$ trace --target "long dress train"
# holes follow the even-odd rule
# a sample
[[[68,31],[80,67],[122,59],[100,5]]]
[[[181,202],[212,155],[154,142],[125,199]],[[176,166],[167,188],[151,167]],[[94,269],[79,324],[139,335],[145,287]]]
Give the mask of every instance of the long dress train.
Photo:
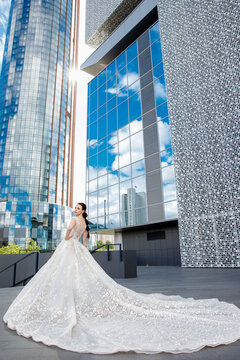
[[[214,346],[231,343],[240,338],[240,309],[232,304],[213,299],[196,300],[192,298],[184,298],[180,296],[167,296],[160,293],[149,294],[139,293],[122,286],[109,277],[94,259],[86,247],[79,242],[79,238],[85,229],[86,223],[77,218],[76,224],[72,232],[73,237],[69,240],[62,240],[51,257],[25,286],[14,300],[3,317],[3,321],[20,335],[48,345],[55,345],[63,349],[83,353],[107,354],[130,351],[149,354],[164,352],[176,353],[197,351],[206,346]]]

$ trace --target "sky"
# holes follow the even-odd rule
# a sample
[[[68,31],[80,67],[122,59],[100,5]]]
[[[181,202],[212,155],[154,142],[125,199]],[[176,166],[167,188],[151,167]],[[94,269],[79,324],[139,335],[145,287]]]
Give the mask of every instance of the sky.
[[[86,170],[86,149],[87,127],[87,84],[93,77],[85,72],[78,70],[76,76],[78,85],[77,112],[76,128],[75,137],[75,153],[74,176],[74,186],[73,201],[74,203],[81,202],[85,202]],[[95,50],[85,44],[85,15],[86,11],[85,0],[80,2],[80,29],[79,38],[80,42],[79,47],[79,66],[83,63],[88,56]]]
[[[5,41],[5,37],[7,26],[8,19],[11,0],[0,0],[0,68],[1,70],[3,54]]]
[[[82,71],[79,70],[74,72],[74,76],[77,80],[78,87],[77,110],[77,116],[75,136],[75,153],[74,176],[74,190],[73,194],[74,204],[78,202],[84,202],[85,200],[86,167],[86,144],[87,110],[87,84],[92,78],[92,76]],[[0,68],[1,70],[5,40],[11,0],[0,0]],[[93,52],[93,49],[85,44],[85,1],[80,1],[80,32],[79,36],[80,40],[79,49],[79,66],[83,63],[88,56]]]

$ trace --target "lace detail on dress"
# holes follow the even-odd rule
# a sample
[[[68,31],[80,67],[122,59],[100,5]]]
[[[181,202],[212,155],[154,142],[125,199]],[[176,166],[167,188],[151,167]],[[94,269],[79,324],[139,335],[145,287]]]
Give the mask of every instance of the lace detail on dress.
[[[74,237],[72,238],[79,239],[85,230],[86,228],[86,223],[84,219],[85,218],[79,219],[79,217],[75,217],[76,221],[75,225],[70,234],[71,235]]]
[[[47,345],[55,345],[61,348],[82,353],[108,354],[123,351],[132,351],[149,354],[164,352],[176,353],[197,351],[207,345],[212,346],[231,343],[240,338],[240,309],[232,304],[213,299],[196,300],[192,298],[185,298],[178,296],[167,296],[160,293],[146,294],[133,291],[119,284],[109,277],[94,259],[86,247],[78,241],[86,226],[77,220],[73,232],[73,237],[69,240],[62,240],[49,260],[25,286],[14,300],[2,319],[10,329],[16,330],[19,335],[30,337]]]

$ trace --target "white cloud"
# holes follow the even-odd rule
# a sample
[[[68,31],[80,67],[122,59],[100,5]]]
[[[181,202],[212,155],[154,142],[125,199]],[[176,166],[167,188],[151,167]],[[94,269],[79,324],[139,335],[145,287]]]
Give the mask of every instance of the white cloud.
[[[156,97],[161,99],[166,100],[167,98],[165,85],[164,85],[159,81],[155,81],[154,84],[155,93]]]
[[[87,138],[87,145],[88,147],[92,146],[92,148],[95,148],[97,145],[97,139],[91,139],[90,142]]]
[[[172,165],[173,166],[169,166],[162,169],[163,184],[172,183],[175,181],[174,166]]]
[[[172,154],[171,152],[167,150],[166,152],[161,153],[161,166],[164,167],[172,164],[173,163],[173,159]]]
[[[165,203],[165,217],[168,218],[173,218],[178,216],[177,205],[177,201],[173,201]]]
[[[117,148],[117,144],[116,144],[118,140],[117,136],[117,132],[114,132],[111,136],[111,137],[108,141],[109,144],[114,146],[111,151],[111,153],[116,153],[118,152]]]
[[[126,97],[128,96],[126,87],[130,84],[129,91],[131,91],[136,92],[140,90],[140,86],[139,81],[137,81],[139,77],[137,73],[133,72],[132,73],[128,73],[128,75],[124,75],[122,76],[119,72],[117,76],[117,81],[118,83],[116,87],[113,87],[106,90],[106,93],[115,94],[115,96],[118,92],[118,97]]]
[[[120,181],[123,181],[129,179],[131,176],[131,166],[129,165],[120,169]]]
[[[131,137],[131,150],[132,162],[134,162],[144,158],[144,146],[143,137],[143,133],[142,131],[135,134]]]
[[[164,197],[164,201],[176,200],[176,190],[175,179],[174,166],[172,165],[173,166],[168,166],[162,169],[163,190]]]
[[[168,147],[171,146],[170,133],[170,128],[168,123],[163,121],[158,121],[158,133],[160,144],[160,151],[164,150]]]
[[[118,183],[118,177],[117,173],[113,172],[114,173],[109,173],[108,176],[108,182],[109,186],[114,184]]]
[[[0,0],[0,25],[5,26],[5,28],[8,20],[9,13],[11,2],[10,0]]]
[[[142,128],[142,120],[135,120],[131,122],[130,125],[131,134],[133,134],[141,130]]]
[[[137,73],[133,72],[129,72],[128,75],[128,84],[132,84],[131,87],[133,89],[138,90],[138,85],[136,83],[137,79],[138,81],[139,75]],[[137,85],[137,89],[136,87]]]
[[[132,165],[132,177],[138,176],[139,175],[143,175],[145,173],[145,169],[144,160],[142,160],[137,162]]]
[[[117,92],[116,86],[115,88],[110,88],[106,90],[106,92],[112,94],[116,94]]]
[[[175,200],[176,198],[176,188],[175,183],[170,183],[172,184],[165,184],[163,187],[164,199],[165,203],[166,201]]]
[[[89,192],[93,192],[97,191],[97,179],[95,179],[89,182]]]
[[[129,138],[127,138],[119,143],[119,167],[123,167],[130,164],[130,145]]]
[[[0,39],[0,72],[1,70],[2,62],[4,49],[5,41],[5,34],[2,34],[1,38]]]
[[[118,134],[119,140],[120,141],[124,139],[129,136],[129,126],[128,124],[124,126],[118,130]]]
[[[119,190],[118,183],[117,185],[111,186],[109,188],[109,213],[114,213],[119,211]]]

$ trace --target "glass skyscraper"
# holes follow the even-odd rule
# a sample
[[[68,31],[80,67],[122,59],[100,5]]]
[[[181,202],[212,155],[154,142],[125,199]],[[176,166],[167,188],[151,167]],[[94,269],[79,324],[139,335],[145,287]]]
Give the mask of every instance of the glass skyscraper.
[[[157,22],[142,34],[89,83],[88,90],[87,162],[87,203],[89,210],[89,216],[92,223],[92,230],[99,230],[113,228],[120,228],[177,218],[177,209],[174,166],[173,162],[166,90],[160,36],[159,23]]]
[[[71,156],[71,129],[72,125],[71,110],[72,94],[68,74],[73,58],[74,45],[71,40],[74,30],[73,20],[74,2],[70,0],[41,1],[35,0],[12,0],[6,38],[0,83],[0,204],[0,224],[2,232],[1,237],[6,240],[13,240],[24,241],[26,236],[31,236],[30,231],[32,217],[36,218],[40,224],[36,238],[45,238],[43,246],[50,246],[60,235],[71,215],[69,204]]]

